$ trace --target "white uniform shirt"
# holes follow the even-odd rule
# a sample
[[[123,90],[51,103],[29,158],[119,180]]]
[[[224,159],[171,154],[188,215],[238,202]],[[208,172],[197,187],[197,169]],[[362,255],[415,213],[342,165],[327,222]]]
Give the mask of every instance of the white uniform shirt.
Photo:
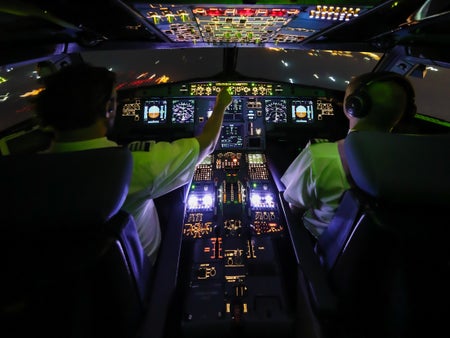
[[[146,253],[154,264],[161,241],[161,232],[157,210],[152,200],[191,182],[197,162],[199,153],[199,144],[196,138],[185,138],[170,142],[151,142],[147,151],[132,151],[133,163],[132,176],[127,197],[122,208],[134,217],[141,242]],[[119,146],[114,142],[104,137],[85,141],[53,143],[49,152],[65,152]]]
[[[286,201],[299,208],[306,210],[303,216],[303,221],[306,228],[317,238],[328,226],[338,206],[343,193],[350,188],[339,154],[337,143],[328,142],[314,143],[309,142],[301,152],[290,165],[281,178],[282,182],[286,188],[283,194]]]

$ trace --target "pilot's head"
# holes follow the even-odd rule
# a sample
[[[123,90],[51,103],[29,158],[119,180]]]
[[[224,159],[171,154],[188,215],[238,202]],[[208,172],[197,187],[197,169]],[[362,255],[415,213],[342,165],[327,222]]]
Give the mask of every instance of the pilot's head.
[[[344,112],[350,122],[350,129],[355,130],[369,130],[391,131],[396,124],[404,117],[414,115],[416,110],[414,99],[414,90],[409,80],[399,74],[390,72],[382,72],[380,73],[368,73],[360,75],[352,79],[346,90],[344,100]]]
[[[35,107],[37,115],[42,121],[43,125],[49,126],[57,131],[64,132],[86,128],[96,124],[102,124],[107,127],[110,119],[114,117],[115,109],[115,92],[116,74],[103,67],[96,67],[86,64],[76,64],[74,65],[69,65],[54,73],[46,77],[44,83],[45,89],[38,96],[35,101]]]

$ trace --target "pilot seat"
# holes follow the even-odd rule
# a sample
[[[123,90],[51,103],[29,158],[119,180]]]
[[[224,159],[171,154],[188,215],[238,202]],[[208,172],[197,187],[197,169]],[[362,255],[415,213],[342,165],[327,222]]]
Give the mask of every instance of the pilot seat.
[[[116,147],[55,154],[46,153],[19,154],[0,157],[1,215],[1,240],[2,283],[0,300],[2,331],[9,333],[8,337],[30,337],[34,336],[53,337],[100,338],[105,337],[130,338],[136,335],[147,307],[152,277],[151,265],[140,244],[133,217],[120,209],[127,193],[132,167],[131,153],[126,148]]]
[[[354,187],[345,193],[336,214],[329,227],[321,236],[316,245],[316,250],[326,271],[329,282],[338,299],[338,322],[344,326],[345,337],[442,337],[450,335],[447,323],[450,300],[450,257],[448,212],[450,208],[450,134],[421,135],[367,132],[351,132],[345,139],[345,150]]]

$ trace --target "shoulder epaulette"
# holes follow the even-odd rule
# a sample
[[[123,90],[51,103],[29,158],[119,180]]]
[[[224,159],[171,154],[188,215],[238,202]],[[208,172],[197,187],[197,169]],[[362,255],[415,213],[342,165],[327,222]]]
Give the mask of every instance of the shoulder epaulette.
[[[331,142],[328,139],[324,138],[315,138],[310,140],[311,144],[315,144],[327,142]]]
[[[152,144],[157,143],[153,140],[148,140],[144,141],[136,141],[130,142],[127,146],[130,151],[149,151],[152,145]]]

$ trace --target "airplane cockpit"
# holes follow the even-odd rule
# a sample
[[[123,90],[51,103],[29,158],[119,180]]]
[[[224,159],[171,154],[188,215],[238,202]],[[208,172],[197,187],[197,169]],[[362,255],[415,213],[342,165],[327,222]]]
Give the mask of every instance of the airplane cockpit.
[[[450,115],[448,111],[450,14],[448,1],[431,0],[365,1],[243,1],[192,3],[181,1],[152,3],[134,0],[74,1],[7,0],[0,8],[0,44],[0,169],[6,209],[5,228],[36,220],[46,223],[52,236],[38,235],[41,225],[35,225],[30,239],[23,231],[1,251],[12,277],[8,285],[13,289],[18,269],[15,260],[22,235],[34,249],[33,239],[57,241],[56,233],[67,238],[86,217],[68,215],[104,209],[119,214],[104,222],[114,229],[114,236],[107,239],[86,245],[96,258],[88,263],[82,239],[76,237],[76,251],[52,262],[60,253],[41,249],[26,250],[28,256],[45,250],[46,268],[58,276],[61,265],[94,266],[97,289],[114,279],[114,297],[102,294],[99,301],[87,286],[86,272],[76,296],[66,297],[61,288],[53,306],[42,297],[36,311],[21,314],[28,304],[20,297],[12,302],[2,291],[1,317],[12,338],[41,334],[51,337],[183,338],[204,337],[354,338],[447,336],[449,265],[448,222],[442,212],[449,204]],[[155,199],[162,235],[157,261],[152,267],[142,255],[128,216],[120,212],[120,198],[93,193],[89,198],[70,198],[71,206],[46,220],[44,200],[58,201],[42,191],[59,185],[58,193],[64,196],[64,184],[55,179],[66,170],[65,182],[72,179],[71,167],[79,169],[83,157],[61,164],[54,158],[36,166],[32,165],[52,142],[52,131],[40,125],[33,111],[32,98],[43,90],[44,77],[71,64],[84,63],[107,67],[117,74],[117,103],[114,125],[107,136],[128,151],[148,151],[154,143],[198,136],[212,113],[218,92],[228,90],[233,102],[226,108],[216,149],[195,167],[190,183]],[[342,206],[325,236],[316,242],[302,225],[301,217],[293,212],[283,195],[282,174],[309,141],[331,142],[348,137],[349,162],[356,182],[351,194],[343,195]],[[416,114],[400,122],[387,139],[375,133],[350,133],[342,101],[349,81],[360,73],[390,71],[409,78],[415,89]],[[107,172],[111,154],[87,156],[97,175]],[[121,179],[125,182],[130,169],[128,154],[119,154],[122,166],[114,159],[109,166],[124,167]],[[111,195],[118,180],[106,173],[101,188]],[[39,216],[17,216],[23,203],[39,205],[31,211]],[[40,189],[35,199],[22,200],[18,191],[34,193],[34,184]],[[33,321],[24,321],[44,308],[53,310]],[[66,188],[84,187],[83,180],[76,177]],[[106,254],[109,268],[95,268]],[[116,308],[108,300],[122,294]],[[30,179],[30,173],[53,177]],[[109,308],[117,313],[100,318]],[[83,263],[74,263],[77,256],[83,256]],[[374,169],[390,171],[386,176]],[[20,190],[12,185],[22,181]]]

